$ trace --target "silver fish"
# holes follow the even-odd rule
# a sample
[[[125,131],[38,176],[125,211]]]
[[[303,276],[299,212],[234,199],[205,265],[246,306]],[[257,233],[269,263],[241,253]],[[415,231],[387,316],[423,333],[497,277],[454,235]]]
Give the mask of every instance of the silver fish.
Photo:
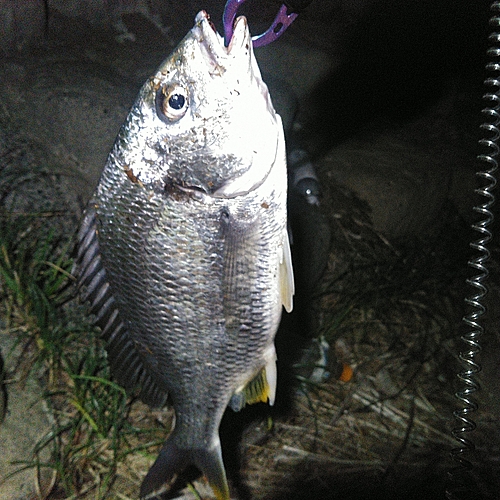
[[[237,411],[247,403],[275,400],[276,362],[274,339],[283,307],[290,312],[294,290],[286,217],[286,168],[284,135],[280,117],[275,111],[255,59],[246,18],[238,17],[230,45],[226,47],[202,10],[196,17],[195,26],[142,89],[119,133],[80,228],[77,266],[83,299],[88,301],[107,342],[108,355],[114,376],[128,389],[138,388],[143,401],[161,407],[169,396],[176,414],[174,428],[141,486],[141,498],[149,498],[168,488],[174,477],[188,465],[195,464],[206,476],[218,500],[230,499],[218,432],[221,418],[228,405]]]

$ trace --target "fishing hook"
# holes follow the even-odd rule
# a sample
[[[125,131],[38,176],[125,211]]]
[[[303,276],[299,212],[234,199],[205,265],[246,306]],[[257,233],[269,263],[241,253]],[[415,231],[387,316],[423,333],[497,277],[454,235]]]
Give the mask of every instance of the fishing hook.
[[[297,10],[284,2],[280,8],[273,22],[267,31],[262,34],[252,37],[253,47],[259,47],[264,46],[274,41],[281,36],[284,32],[296,18],[298,14]],[[232,37],[234,23],[237,11],[246,0],[228,0],[225,6],[223,15],[224,33],[225,46],[228,46]],[[299,2],[301,10],[307,3],[310,3],[310,0]]]

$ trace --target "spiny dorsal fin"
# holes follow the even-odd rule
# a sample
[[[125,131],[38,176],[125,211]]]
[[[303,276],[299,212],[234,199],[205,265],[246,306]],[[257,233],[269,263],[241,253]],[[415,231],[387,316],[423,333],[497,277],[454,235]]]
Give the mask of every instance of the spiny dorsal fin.
[[[107,280],[105,270],[102,265],[97,236],[96,216],[91,204],[87,209],[78,234],[78,254],[73,273],[77,275],[80,295],[83,302],[89,302],[91,312],[94,316],[94,323],[101,328],[101,335],[106,342],[106,348],[112,373],[119,383],[129,390],[139,389],[141,399],[150,406],[160,407],[166,404],[167,394],[157,386],[144,364],[121,319]]]

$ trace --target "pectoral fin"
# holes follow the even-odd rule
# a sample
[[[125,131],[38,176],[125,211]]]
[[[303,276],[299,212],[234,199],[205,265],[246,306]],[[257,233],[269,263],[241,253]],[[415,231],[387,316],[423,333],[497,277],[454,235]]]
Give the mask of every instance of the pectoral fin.
[[[287,312],[291,312],[293,308],[294,282],[293,270],[291,254],[288,232],[286,229],[283,233],[282,254],[280,261],[280,283],[281,301]]]

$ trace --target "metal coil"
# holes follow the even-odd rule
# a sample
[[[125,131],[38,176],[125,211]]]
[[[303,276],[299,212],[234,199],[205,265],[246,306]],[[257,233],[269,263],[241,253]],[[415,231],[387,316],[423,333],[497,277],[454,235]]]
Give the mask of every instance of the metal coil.
[[[482,169],[476,174],[485,185],[475,191],[486,200],[483,204],[475,206],[473,210],[480,215],[480,221],[472,225],[473,229],[480,234],[479,238],[470,244],[476,255],[467,263],[475,274],[466,281],[473,291],[464,299],[470,310],[462,319],[468,330],[461,338],[465,345],[465,350],[458,355],[464,370],[457,374],[461,385],[455,395],[462,406],[453,413],[458,425],[451,431],[459,446],[451,450],[451,456],[458,465],[450,473],[451,485],[446,494],[447,499],[457,499],[460,492],[470,492],[474,485],[470,483],[471,476],[467,474],[473,467],[471,462],[465,457],[475,450],[474,442],[465,436],[475,429],[476,425],[471,415],[479,406],[472,396],[480,387],[474,376],[482,369],[476,357],[481,350],[479,339],[485,330],[479,321],[486,311],[483,301],[488,291],[486,281],[489,275],[486,265],[491,256],[487,246],[494,236],[489,228],[495,219],[491,209],[496,199],[492,192],[496,185],[495,173],[498,167],[500,128],[500,63],[491,62],[485,67],[495,75],[485,80],[485,86],[491,91],[483,95],[489,106],[482,111],[488,121],[479,126],[487,136],[479,142],[485,153],[477,155]],[[493,46],[486,52],[490,58],[500,58],[500,47],[494,45],[500,43],[500,33],[493,32],[488,39]],[[500,28],[500,2],[493,2],[491,8],[496,13],[489,22],[493,30]]]

